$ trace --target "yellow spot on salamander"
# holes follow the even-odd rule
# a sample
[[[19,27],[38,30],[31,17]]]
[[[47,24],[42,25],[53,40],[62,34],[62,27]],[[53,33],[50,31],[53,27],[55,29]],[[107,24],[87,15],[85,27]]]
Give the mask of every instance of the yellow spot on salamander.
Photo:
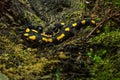
[[[32,30],[33,32],[38,33],[38,31],[33,29]]]
[[[65,23],[63,22],[59,23],[62,25],[65,25]]]
[[[57,39],[58,41],[63,38],[64,38],[65,34],[62,33],[61,35],[57,37]]]
[[[46,42],[48,42],[47,38],[43,37],[42,40]]]
[[[43,36],[48,37],[52,37],[52,35],[48,35],[44,32],[40,34]]]
[[[25,33],[24,36],[29,36],[29,34],[27,33]]]
[[[95,24],[97,23],[93,20],[91,20],[92,25],[93,24]]]
[[[29,39],[32,40],[36,40],[36,36],[29,36]]]
[[[48,38],[48,42],[52,43],[53,41],[53,39],[52,38]]]
[[[72,27],[76,27],[77,25],[77,23],[73,23],[72,26]]]
[[[42,39],[43,41],[52,43],[53,41],[53,39],[51,38],[47,38],[43,37]]]
[[[70,31],[70,28],[68,27],[64,29],[66,30],[64,31]]]
[[[26,28],[25,32],[30,32],[30,29],[28,28]]]
[[[86,20],[82,20],[81,22],[83,26],[84,25],[86,24]]]

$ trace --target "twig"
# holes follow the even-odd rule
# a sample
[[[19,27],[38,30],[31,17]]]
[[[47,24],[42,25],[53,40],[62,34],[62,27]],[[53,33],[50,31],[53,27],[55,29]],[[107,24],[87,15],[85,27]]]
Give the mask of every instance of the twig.
[[[98,22],[97,26],[85,37],[88,38],[92,35],[92,32],[93,34],[95,30],[98,30],[96,29],[102,27],[103,24],[111,18],[119,13],[118,11],[117,13],[115,13],[112,15],[106,18],[102,18],[104,19],[99,23]]]

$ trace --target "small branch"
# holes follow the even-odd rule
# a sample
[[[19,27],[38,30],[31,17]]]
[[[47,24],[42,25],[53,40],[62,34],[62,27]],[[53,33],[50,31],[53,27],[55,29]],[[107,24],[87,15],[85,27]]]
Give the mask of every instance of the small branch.
[[[103,18],[103,20],[97,24],[97,26],[85,37],[88,38],[93,34],[91,33],[94,33],[97,29],[98,28],[102,27],[102,25],[107,21],[114,16],[118,15],[120,13],[118,12],[116,13],[115,13],[110,16],[106,18]],[[108,12],[107,16],[109,14]]]

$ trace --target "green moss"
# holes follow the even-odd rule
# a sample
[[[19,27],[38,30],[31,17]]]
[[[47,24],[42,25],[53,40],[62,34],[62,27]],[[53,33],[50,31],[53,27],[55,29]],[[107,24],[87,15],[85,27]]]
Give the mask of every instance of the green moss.
[[[59,62],[60,61],[54,60],[49,60],[45,58],[41,58],[40,60],[39,58],[39,62],[33,63],[31,61],[31,63],[27,65],[25,64],[24,66],[20,65],[16,68],[10,67],[12,68],[6,69],[4,69],[3,73],[7,75],[10,79],[33,79],[40,75],[42,76],[45,72],[46,74],[46,71],[51,71],[53,69],[52,66],[49,66],[48,70],[44,70],[44,66],[45,68],[48,64],[49,65]]]
[[[58,64],[60,61],[57,59],[53,58],[52,59],[50,55],[48,58],[44,57],[38,58],[36,54],[35,54],[37,50],[38,49],[23,49],[23,45],[21,44],[16,44],[8,39],[7,37],[3,36],[1,38],[2,42],[4,42],[4,50],[1,51],[5,52],[1,54],[0,57],[0,70],[3,74],[7,75],[10,79],[16,80],[17,78],[17,80],[22,79],[30,79],[34,80],[36,78],[40,78],[45,74],[48,72],[50,72],[56,68],[56,65],[54,64]],[[40,54],[39,55],[40,57]]]
[[[88,79],[93,80],[95,79],[96,80],[110,80],[108,79],[113,80],[120,79],[120,77],[119,79],[120,75],[119,77],[120,72],[115,70],[117,69],[114,67],[114,63],[109,59],[103,59],[102,62],[96,63],[93,64],[95,65],[89,66],[89,69],[91,74],[91,78]]]
[[[23,53],[18,53],[20,54],[16,53],[17,54],[12,53],[14,54],[2,54],[0,57],[0,68],[1,72],[5,74],[11,79],[33,79],[40,75],[42,76],[44,73],[52,71],[55,67],[54,63],[55,64],[56,64],[60,62],[59,60],[52,59],[48,59],[44,57],[40,58],[36,58],[36,56],[34,54],[26,53],[27,54]],[[47,70],[45,70],[45,67],[47,67]]]
[[[103,33],[98,36],[95,37],[90,39],[90,42],[92,42],[92,44],[101,44],[105,46],[116,46],[120,47],[120,31],[119,30],[117,31],[112,31],[108,33]]]
[[[40,24],[44,24],[44,22],[37,16],[33,13],[28,11],[24,11],[24,17],[23,15],[24,19],[27,19],[28,21],[32,21],[32,22],[34,26],[38,26]]]

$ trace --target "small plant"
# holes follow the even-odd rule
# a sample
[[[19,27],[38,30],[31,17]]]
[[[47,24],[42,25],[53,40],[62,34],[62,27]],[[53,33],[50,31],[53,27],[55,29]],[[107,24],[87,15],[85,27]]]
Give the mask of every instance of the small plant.
[[[99,56],[95,54],[94,56],[91,52],[88,52],[87,54],[90,59],[94,62],[99,62],[97,63],[102,62],[102,58]]]
[[[55,76],[56,76],[56,80],[61,80],[60,72],[61,70],[59,67],[56,71]]]

